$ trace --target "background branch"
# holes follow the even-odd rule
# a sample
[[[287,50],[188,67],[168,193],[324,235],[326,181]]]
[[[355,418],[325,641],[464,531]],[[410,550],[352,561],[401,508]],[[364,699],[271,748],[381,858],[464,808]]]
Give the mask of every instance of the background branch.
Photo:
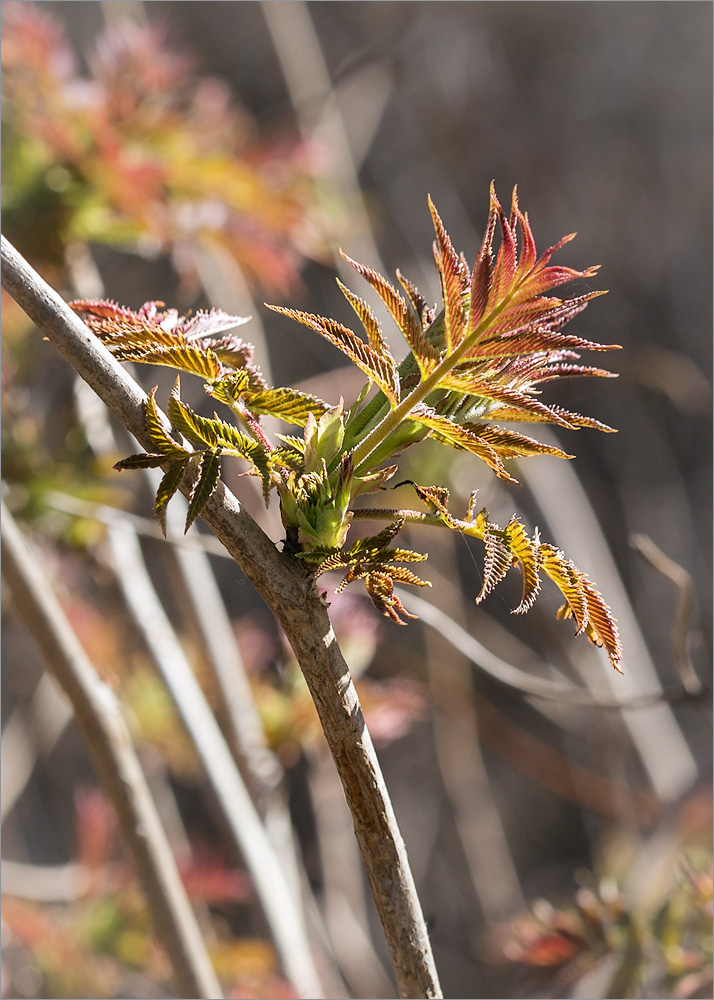
[[[201,935],[129,735],[121,710],[111,689],[100,680],[69,625],[38,564],[22,537],[4,503],[2,509],[2,572],[11,588],[17,608],[41,649],[50,669],[72,702],[77,721],[91,750],[104,788],[115,807],[123,835],[152,914],[156,931],[172,966],[179,995],[186,997],[218,998],[223,995],[207,954]]]

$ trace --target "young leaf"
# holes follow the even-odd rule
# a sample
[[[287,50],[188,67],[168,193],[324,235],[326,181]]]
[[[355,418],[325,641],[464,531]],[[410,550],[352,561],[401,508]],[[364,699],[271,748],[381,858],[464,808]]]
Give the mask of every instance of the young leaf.
[[[289,317],[318,332],[347,356],[382,390],[390,401],[396,404],[399,400],[399,378],[396,363],[389,352],[378,353],[373,348],[366,344],[351,330],[331,319],[283,307],[268,305],[271,310]]]
[[[439,416],[432,408],[420,403],[414,408],[409,418],[425,425],[432,430],[432,436],[460,450],[466,450],[476,455],[489,465],[498,477],[514,483],[518,482],[506,470],[496,451],[488,442],[466,428],[450,420],[446,417]]]
[[[436,243],[435,256],[441,284],[444,307],[444,318],[447,352],[451,352],[462,340],[466,330],[467,320],[467,300],[470,277],[455,250],[433,203],[429,197],[429,205],[436,234]]]
[[[394,585],[395,573],[376,570],[368,574],[365,579],[365,588],[375,608],[398,625],[404,625],[408,623],[402,619],[401,615],[415,620],[417,616],[407,611],[399,597],[394,592]],[[422,586],[427,584],[411,574],[407,574],[413,578],[400,581],[407,582]]]
[[[184,340],[189,341],[201,338],[214,337],[229,330],[248,323],[252,317],[241,317],[228,314],[219,309],[213,309],[206,311],[200,311],[191,316],[180,321],[176,327],[176,331]],[[249,362],[253,355],[252,345],[246,344],[245,349],[246,353],[245,362]]]
[[[375,290],[387,308],[415,356],[423,372],[433,370],[436,359],[434,350],[424,335],[423,322],[414,311],[410,309],[407,303],[397,290],[381,275],[372,269],[355,261],[341,251],[342,258],[359,273]]]
[[[150,363],[174,368],[206,378],[217,378],[222,370],[220,362],[215,353],[209,349],[203,349],[194,344],[175,344],[168,346],[162,345],[147,348],[143,346],[118,346],[113,348],[114,355],[121,361],[130,361],[142,363]]]
[[[337,278],[338,286],[353,308],[360,320],[367,334],[370,347],[378,354],[389,353],[388,345],[384,337],[379,323],[367,303],[356,295]]]
[[[157,468],[167,462],[167,456],[164,454],[140,453],[129,456],[121,460],[114,464],[113,468],[118,471],[122,471],[149,468]]]
[[[544,572],[557,586],[568,602],[557,613],[558,618],[576,617],[577,635],[584,633],[593,644],[604,646],[613,667],[621,673],[622,650],[616,623],[608,606],[590,580],[556,548],[540,541],[537,530],[530,537],[521,522],[514,516],[504,530],[491,522],[487,511],[483,508],[475,517],[475,494],[471,495],[466,520],[455,518],[448,510],[448,491],[439,487],[427,487],[412,483],[417,494],[431,509],[444,526],[482,540],[485,546],[484,575],[482,588],[475,601],[479,604],[506,575],[511,566],[518,562],[523,574],[523,594],[519,604],[512,613],[519,614],[528,611],[541,591],[540,571]],[[401,527],[408,512],[402,512],[397,523]]]
[[[186,454],[172,460],[162,479],[157,491],[154,506],[154,512],[160,524],[164,536],[166,536],[166,510],[170,500],[177,491],[186,466],[190,460],[190,455]]]
[[[221,362],[233,368],[246,366],[252,358],[253,348],[236,337],[224,336],[216,340],[215,335],[247,322],[245,318],[229,315],[220,310],[198,313],[191,317],[179,317],[176,310],[159,311],[160,302],[147,302],[137,312],[118,306],[110,300],[76,300],[69,304],[74,310],[83,314],[85,323],[106,345],[119,360],[158,364],[176,368],[208,378],[217,378],[222,372]]]
[[[537,558],[539,542],[537,529],[532,540],[528,535],[522,523],[514,515],[505,530],[506,536],[506,547],[519,562],[522,570],[523,582],[523,592],[520,604],[514,609],[513,613],[518,614],[525,613],[531,608],[537,597],[541,586],[538,570],[538,563]]]
[[[200,460],[198,477],[193,485],[190,495],[185,527],[185,533],[209,500],[217,485],[220,472],[220,461],[219,452],[214,450],[207,450],[202,455]]]
[[[154,386],[147,398],[145,406],[145,417],[147,432],[152,443],[158,451],[168,456],[177,455],[184,455],[189,453],[183,447],[171,438],[165,430],[155,402],[155,394],[158,387]]]
[[[288,423],[304,426],[310,413],[319,418],[331,407],[324,401],[310,394],[289,388],[274,388],[256,392],[246,392],[243,396],[243,400],[250,411],[255,414],[264,414],[283,420]]]

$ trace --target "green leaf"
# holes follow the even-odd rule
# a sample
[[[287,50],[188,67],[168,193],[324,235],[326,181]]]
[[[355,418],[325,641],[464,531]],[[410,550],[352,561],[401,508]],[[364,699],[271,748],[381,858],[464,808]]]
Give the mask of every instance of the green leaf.
[[[114,464],[113,468],[118,471],[161,467],[167,460],[166,454],[141,453],[128,456]]]
[[[272,388],[257,392],[244,392],[243,401],[251,413],[268,415],[304,427],[310,413],[318,417],[322,416],[330,407],[328,403],[310,394],[290,388]]]
[[[217,485],[220,472],[220,459],[218,451],[208,450],[203,453],[200,460],[198,477],[193,485],[190,495],[185,527],[185,533],[209,500]]]
[[[181,433],[196,444],[205,445],[210,449],[240,457],[248,461],[251,465],[253,472],[261,477],[264,498],[267,504],[271,486],[269,457],[262,445],[249,437],[233,425],[221,420],[216,414],[212,419],[198,415],[185,403],[180,399],[180,381],[178,377],[169,398],[168,413],[173,423]]]
[[[167,433],[155,402],[155,395],[157,388],[156,385],[151,391],[146,401],[145,408],[145,419],[147,432],[152,443],[156,449],[166,455],[188,455],[188,452]]]
[[[191,459],[187,453],[172,461],[165,473],[157,490],[154,506],[154,512],[161,526],[164,536],[166,536],[166,510],[169,502],[176,492],[178,488],[187,464]]]
[[[250,375],[248,370],[244,368],[212,381],[205,385],[206,392],[221,402],[229,406],[240,399],[244,391],[248,388],[250,381]]]
[[[206,378],[217,378],[221,372],[221,365],[215,353],[209,349],[202,349],[196,345],[182,344],[162,345],[147,348],[143,344],[114,347],[112,352],[118,360],[161,365],[179,369]]]
[[[196,445],[206,445],[210,447],[216,447],[218,443],[218,436],[213,425],[214,421],[200,416],[193,411],[191,407],[184,403],[180,398],[180,381],[177,377],[169,399],[167,410],[168,415],[172,423],[182,435]]]

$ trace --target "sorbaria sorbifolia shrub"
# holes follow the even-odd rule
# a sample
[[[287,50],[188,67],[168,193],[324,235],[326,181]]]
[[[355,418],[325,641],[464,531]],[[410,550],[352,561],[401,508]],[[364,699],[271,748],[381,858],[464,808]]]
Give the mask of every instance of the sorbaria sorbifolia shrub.
[[[528,612],[540,590],[542,573],[553,581],[566,599],[557,617],[575,619],[578,633],[605,647],[613,667],[619,670],[622,653],[615,620],[597,588],[559,549],[530,533],[515,515],[503,528],[492,522],[473,492],[462,518],[450,510],[448,489],[412,483],[423,510],[354,507],[355,498],[380,490],[398,472],[397,455],[427,437],[477,456],[500,478],[515,482],[503,463],[511,457],[545,454],[571,458],[560,449],[502,425],[509,422],[551,423],[566,428],[612,429],[596,420],[539,400],[540,384],[568,376],[609,376],[607,370],[578,364],[580,350],[608,351],[618,345],[600,345],[562,331],[599,291],[562,299],[549,294],[558,286],[595,275],[597,267],[579,271],[549,262],[572,234],[538,256],[531,228],[514,192],[510,214],[504,212],[492,186],[487,230],[472,270],[455,250],[434,206],[429,202],[436,235],[434,248],[442,295],[441,311],[432,310],[414,285],[397,271],[402,293],[374,270],[345,258],[379,295],[404,338],[409,352],[398,364],[369,305],[341,283],[340,287],[366,332],[366,341],[337,320],[282,307],[270,307],[319,333],[359,367],[368,381],[355,401],[334,406],[291,387],[270,387],[252,363],[252,347],[228,331],[247,321],[215,309],[184,318],[149,301],[137,313],[108,301],[76,301],[73,306],[118,359],[166,365],[204,378],[206,392],[230,411],[231,420],[202,417],[181,400],[179,376],[167,404],[173,434],[162,426],[152,391],[146,405],[146,420],[154,451],[131,456],[116,464],[119,470],[161,466],[165,472],[156,497],[155,512],[165,529],[166,508],[188,466],[198,466],[188,510],[187,529],[200,512],[218,483],[221,455],[240,456],[261,481],[266,504],[275,489],[286,533],[285,548],[317,575],[336,568],[346,571],[339,589],[360,578],[377,609],[399,624],[411,616],[394,590],[394,583],[429,586],[409,568],[427,556],[393,544],[406,521],[439,526],[481,539],[485,550],[483,585],[475,600],[480,603],[517,563],[524,579],[522,597],[514,613]],[[349,544],[349,529],[354,517],[389,520],[384,530]],[[277,434],[272,442],[261,425],[261,415],[269,415],[302,428],[302,436]],[[494,242],[498,230],[501,242],[494,259]]]

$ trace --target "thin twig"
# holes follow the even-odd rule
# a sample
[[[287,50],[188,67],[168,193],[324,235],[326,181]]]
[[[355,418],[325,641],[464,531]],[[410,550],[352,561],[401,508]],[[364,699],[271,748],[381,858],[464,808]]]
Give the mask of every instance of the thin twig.
[[[648,535],[636,534],[630,537],[630,545],[643,556],[655,569],[668,578],[677,586],[679,594],[672,629],[672,654],[675,667],[683,688],[689,694],[695,697],[701,693],[702,685],[693,667],[689,653],[689,640],[690,622],[694,601],[694,584],[691,576],[684,568],[665,555]]]
[[[438,997],[442,995],[426,928],[403,842],[351,676],[312,578],[295,558],[280,553],[224,485],[220,482],[201,515],[267,602],[288,638],[308,684],[342,782],[375,901],[386,936],[400,997]],[[3,237],[2,242],[2,285],[143,446],[151,446],[144,419],[146,395],[104,347]],[[190,477],[185,477],[181,491],[191,492]]]
[[[72,702],[77,721],[91,750],[104,788],[115,807],[124,838],[131,854],[140,884],[146,895],[157,933],[171,962],[178,990],[183,997],[217,998],[222,994],[179,875],[174,859],[138,761],[119,705],[111,689],[101,681],[70,627],[35,558],[3,504],[2,515],[2,571],[12,591],[17,608],[44,654],[48,666]]]
[[[191,608],[206,661],[214,679],[228,744],[238,769],[264,819],[267,833],[281,857],[264,852],[254,858],[249,851],[246,857],[249,868],[255,859],[254,877],[288,973],[298,989],[311,997],[321,991],[320,980],[311,957],[302,913],[291,824],[281,784],[282,770],[267,745],[237,643],[205,550],[181,548],[171,550],[179,570],[174,576]],[[104,405],[81,378],[76,377],[74,394],[79,417],[91,448],[97,454],[116,453],[118,446]],[[74,287],[80,298],[105,296],[104,284],[87,247],[78,243],[69,256]],[[145,570],[144,558],[138,545],[132,544],[129,550],[139,571],[125,570],[123,581],[128,588],[134,575],[142,581],[149,601],[132,602],[137,616],[146,616],[146,609],[160,605]],[[244,838],[237,837],[239,851],[244,840],[249,846],[262,840],[263,832],[255,830],[258,817],[253,810],[234,809],[227,822],[235,837],[241,823],[247,825]],[[168,525],[172,531],[185,520],[186,504],[181,497],[168,512]],[[152,493],[158,488],[161,471],[148,469],[143,472]],[[269,873],[281,864],[289,882],[280,877],[271,880]],[[163,633],[173,633],[167,617],[158,612]],[[198,749],[209,775],[214,758]],[[221,805],[225,801],[220,792],[221,781],[219,775],[213,780]],[[171,693],[173,675],[169,672],[167,682]],[[179,642],[173,636],[173,649],[180,650]],[[183,661],[184,673],[191,668]],[[223,807],[231,814],[231,804]]]
[[[621,700],[594,695],[591,691],[526,673],[499,657],[476,640],[456,622],[442,611],[413,593],[396,586],[395,592],[408,607],[413,608],[424,622],[437,631],[472,662],[475,667],[505,686],[519,693],[559,702],[605,710],[636,710],[649,709],[656,705],[683,701],[680,688],[672,692],[660,690]],[[540,665],[534,661],[534,668]]]
[[[287,964],[305,993],[312,995],[320,991],[320,980],[311,959],[300,901],[300,884],[297,872],[295,843],[282,782],[283,773],[276,757],[268,747],[237,642],[206,552],[200,548],[170,548],[179,572],[173,575],[190,607],[206,663],[216,683],[216,692],[229,748],[265,825],[267,834],[279,856],[260,856],[257,877],[260,884],[263,869],[282,863],[293,898],[279,898],[277,884],[266,884],[267,904],[274,918],[285,924],[285,933],[276,937],[289,951]],[[105,405],[78,375],[74,387],[75,404],[88,442],[95,454],[117,454],[118,444]],[[75,291],[80,298],[101,298],[106,294],[102,277],[87,246],[79,243],[66,256]],[[186,517],[186,501],[178,497],[168,512],[167,527],[183,537],[180,529]],[[249,825],[245,839],[253,843],[254,813],[237,810],[227,826],[232,829],[244,816]],[[145,559],[138,546],[132,545],[132,551],[140,565],[140,575],[149,591],[151,605],[157,604],[144,569]],[[152,493],[157,489],[161,478],[160,470],[146,469],[143,476]],[[169,620],[162,616],[164,631],[170,631]],[[210,770],[211,758],[203,754],[205,765]],[[292,914],[292,920],[285,921],[285,915]],[[140,602],[137,613],[144,611]]]

